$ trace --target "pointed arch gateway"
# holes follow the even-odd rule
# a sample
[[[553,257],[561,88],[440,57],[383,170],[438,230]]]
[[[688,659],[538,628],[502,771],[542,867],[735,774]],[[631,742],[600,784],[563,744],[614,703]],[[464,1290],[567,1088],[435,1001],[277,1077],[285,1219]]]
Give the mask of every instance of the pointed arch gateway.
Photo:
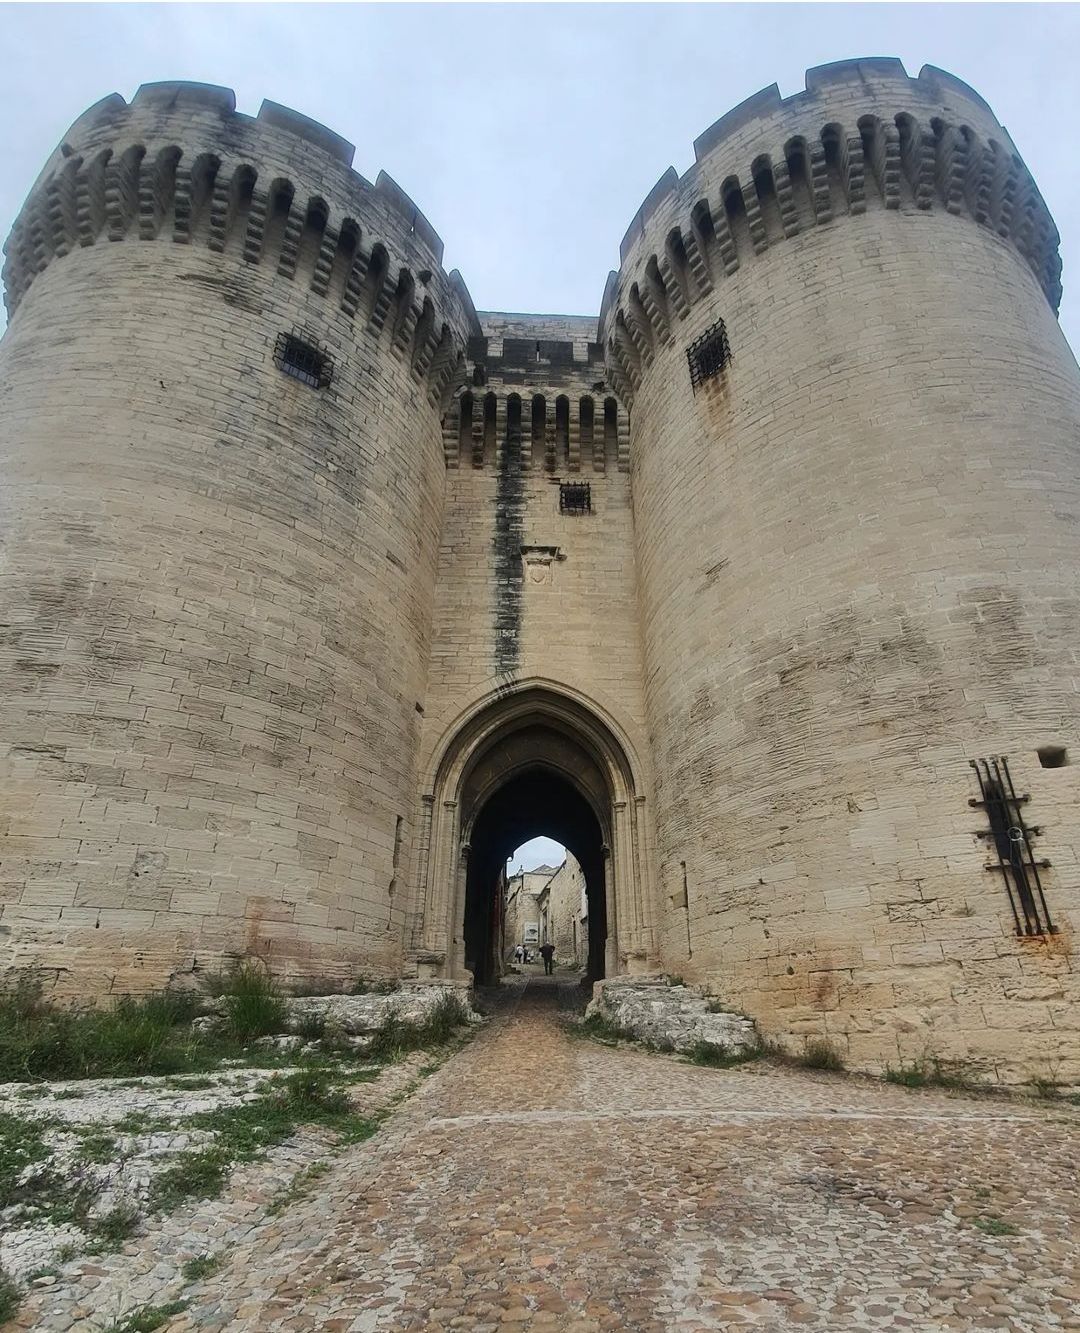
[[[499,907],[496,896],[500,868],[516,846],[542,833],[564,843],[583,866],[589,906],[590,978],[650,969],[656,960],[648,874],[645,797],[640,769],[626,736],[612,719],[577,693],[546,683],[530,683],[488,698],[459,720],[437,754],[425,779],[412,943],[419,974],[488,981],[495,970]]]

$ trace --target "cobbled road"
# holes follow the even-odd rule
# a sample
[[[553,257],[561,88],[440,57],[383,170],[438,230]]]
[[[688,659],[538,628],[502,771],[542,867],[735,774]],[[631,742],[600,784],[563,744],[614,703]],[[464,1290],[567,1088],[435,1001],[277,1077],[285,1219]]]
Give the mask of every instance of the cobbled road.
[[[612,1048],[571,1034],[560,1024],[558,979],[530,978],[509,986],[492,1020],[473,1042],[432,1076],[374,1139],[337,1158],[315,1195],[250,1229],[219,1274],[184,1291],[192,1303],[168,1330],[425,1330],[692,1331],[701,1330],[1023,1330],[1080,1329],[1080,1115],[1074,1106],[912,1091],[866,1080],[755,1064],[724,1072],[625,1047]]]

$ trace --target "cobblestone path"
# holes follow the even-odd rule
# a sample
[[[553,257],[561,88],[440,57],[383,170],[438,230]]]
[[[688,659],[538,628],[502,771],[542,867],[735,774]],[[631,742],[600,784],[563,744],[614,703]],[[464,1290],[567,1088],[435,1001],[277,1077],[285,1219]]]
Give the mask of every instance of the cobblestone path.
[[[375,1139],[337,1159],[315,1196],[250,1229],[216,1277],[184,1290],[192,1304],[168,1329],[303,1330],[556,1330],[560,1333],[721,1330],[1021,1330],[1080,1329],[1080,1116],[1075,1108],[956,1096],[757,1065],[721,1072],[626,1048],[611,1048],[567,1034],[558,1022],[556,985],[536,977],[520,987],[473,1043],[430,1078]]]

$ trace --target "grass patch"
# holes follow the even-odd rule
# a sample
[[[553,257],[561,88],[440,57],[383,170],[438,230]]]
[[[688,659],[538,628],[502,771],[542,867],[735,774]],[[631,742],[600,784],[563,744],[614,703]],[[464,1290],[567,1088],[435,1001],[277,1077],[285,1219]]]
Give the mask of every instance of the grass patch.
[[[803,1052],[795,1058],[797,1063],[803,1067],[809,1069],[838,1072],[844,1070],[844,1064],[841,1054],[833,1044],[824,1038],[814,1038],[807,1041]]]
[[[216,1141],[207,1148],[180,1154],[173,1165],[156,1177],[151,1188],[151,1208],[155,1211],[169,1211],[188,1199],[217,1197],[235,1164],[260,1158],[269,1148],[291,1136],[300,1124],[320,1124],[337,1132],[342,1142],[358,1142],[372,1135],[378,1123],[355,1114],[343,1088],[331,1083],[322,1071],[302,1069],[272,1083],[268,1091],[251,1102],[197,1114],[188,1120],[190,1127],[212,1131]]]
[[[4,1270],[0,1268],[0,1323],[4,1323],[15,1315],[21,1302],[21,1293],[15,1282]]]
[[[973,1220],[971,1224],[989,1236],[1002,1236],[1018,1234],[1018,1228],[1012,1224],[997,1217],[980,1217]]]
[[[959,1062],[945,1061],[935,1058],[929,1058],[907,1065],[887,1066],[883,1075],[884,1080],[890,1083],[911,1088],[940,1088],[945,1090],[972,1094],[992,1091]]]
[[[760,1059],[764,1053],[761,1046],[737,1049],[698,1040],[686,1053],[689,1061],[694,1064],[705,1067],[722,1068],[730,1068]]]
[[[91,1218],[90,1211],[96,1192],[93,1181],[78,1173],[68,1179],[56,1173],[52,1164],[53,1152],[43,1136],[54,1125],[48,1120],[31,1120],[0,1113],[0,1207],[17,1207],[31,1221],[46,1220],[56,1225],[73,1224],[86,1232],[91,1241],[91,1252],[102,1253],[119,1245],[133,1232],[138,1220],[137,1210],[123,1204],[98,1218]],[[115,1141],[108,1135],[91,1131],[81,1141],[79,1155],[86,1161],[108,1161],[115,1153]]]
[[[178,1300],[163,1306],[145,1306],[129,1315],[127,1318],[112,1325],[105,1333],[151,1333],[160,1328],[173,1316],[187,1309],[188,1304],[187,1300]]]
[[[219,1271],[224,1262],[224,1256],[219,1253],[194,1257],[183,1264],[181,1270],[182,1275],[187,1282],[199,1281],[212,1276]]]
[[[136,1000],[124,996],[107,1009],[65,1010],[44,1001],[41,981],[32,971],[18,974],[0,992],[0,1082],[56,1078],[116,1077],[123,1075],[172,1072],[189,1064],[192,1038],[186,1027],[195,1013],[195,1002],[191,996],[163,993]],[[58,1097],[82,1097],[81,1091],[64,1089]]]
[[[16,973],[0,990],[0,1082],[99,1077],[139,1079],[146,1076],[200,1074],[230,1060],[266,1059],[266,1052],[246,1053],[245,1046],[259,1037],[285,1032],[286,999],[264,966],[247,959],[217,979],[223,1013],[220,1033],[195,1032],[190,1025],[200,1004],[191,993],[163,992],[139,998],[123,997],[104,1008],[63,1009],[45,1000],[41,980],[32,970]],[[85,1095],[81,1089],[64,1089],[54,1094],[59,1099],[77,1099]],[[212,1087],[210,1081],[193,1078],[175,1087]],[[25,1095],[47,1095],[27,1089]]]

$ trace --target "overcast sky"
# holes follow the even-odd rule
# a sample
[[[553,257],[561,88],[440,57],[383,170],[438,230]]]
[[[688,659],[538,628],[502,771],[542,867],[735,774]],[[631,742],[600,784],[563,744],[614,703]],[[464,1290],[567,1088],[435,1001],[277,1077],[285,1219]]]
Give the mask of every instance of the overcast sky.
[[[0,228],[4,235],[43,162],[75,117],[110,91],[130,99],[140,82],[184,78],[232,87],[240,110],[254,115],[265,96],[321,121],[357,145],[355,167],[371,180],[384,167],[412,196],[445,240],[447,267],[460,267],[478,309],[592,314],[597,311],[608,270],[617,265],[619,241],[644,196],[670,163],[681,172],[693,161],[692,140],[738,101],[775,81],[785,96],[802,89],[807,66],[866,55],[897,55],[914,75],[924,63],[939,64],[972,84],[994,107],[1038,181],[1062,234],[1065,292],[1061,319],[1074,347],[1080,346],[1080,297],[1070,282],[1074,256],[1080,255],[1080,183],[1071,136],[1080,118],[1080,7],[1072,5],[680,5],[0,5],[4,52],[0,60],[0,105],[7,128],[0,185]]]

